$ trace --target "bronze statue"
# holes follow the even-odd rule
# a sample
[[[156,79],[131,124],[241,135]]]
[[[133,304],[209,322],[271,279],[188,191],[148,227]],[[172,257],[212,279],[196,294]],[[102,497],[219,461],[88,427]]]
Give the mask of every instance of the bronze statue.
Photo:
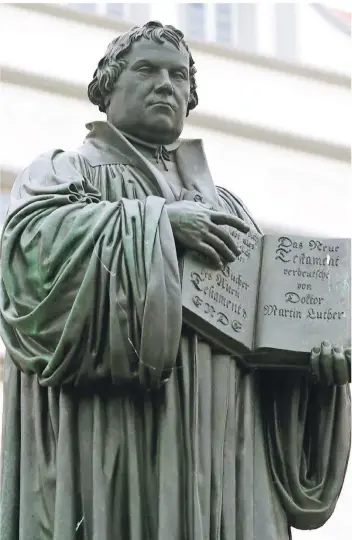
[[[152,21],[113,40],[99,64],[88,89],[89,99],[107,114],[107,122],[92,122],[84,145],[72,153],[57,148],[38,157],[15,181],[2,239],[1,323],[7,354],[5,362],[5,390],[0,537],[7,540],[289,540],[291,526],[304,529],[321,527],[332,514],[343,483],[349,452],[349,351],[325,342],[311,354],[316,379],[305,373],[276,371],[261,372],[244,370],[231,355],[219,353],[183,324],[179,263],[185,249],[196,250],[216,267],[237,257],[238,249],[227,227],[245,232],[257,226],[243,204],[225,189],[214,187],[200,140],[179,140],[186,115],[198,105],[194,61],[180,30]]]

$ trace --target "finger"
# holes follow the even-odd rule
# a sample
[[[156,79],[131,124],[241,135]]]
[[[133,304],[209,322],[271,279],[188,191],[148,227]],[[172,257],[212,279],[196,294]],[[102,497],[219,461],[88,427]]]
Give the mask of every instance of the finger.
[[[232,262],[234,261],[236,257],[232,251],[227,247],[223,241],[216,236],[212,234],[207,234],[204,239],[204,242],[208,244],[215,249],[218,254],[224,259],[228,262]]]
[[[228,232],[219,226],[212,223],[211,223],[209,227],[210,232],[220,238],[235,255],[236,257],[240,255],[241,251],[232,237]]]
[[[202,242],[198,244],[197,251],[205,256],[211,262],[218,268],[222,268],[223,266],[222,260],[214,248],[203,242]]]
[[[344,351],[342,347],[334,347],[332,352],[333,358],[333,366],[334,384],[340,386],[347,384],[349,381],[349,370],[347,358],[345,356]]]
[[[313,376],[313,378],[317,381],[321,380],[320,379],[320,348],[313,348],[311,352],[310,362],[311,364],[311,369]]]
[[[320,365],[321,369],[321,373],[324,380],[328,385],[332,385],[334,380],[332,349],[331,345],[329,341],[324,341],[321,345]]]
[[[227,213],[219,212],[213,211],[215,212],[211,212],[211,218],[212,222],[218,225],[227,225],[231,226],[244,233],[247,233],[249,230],[249,226],[241,219],[237,217]]]

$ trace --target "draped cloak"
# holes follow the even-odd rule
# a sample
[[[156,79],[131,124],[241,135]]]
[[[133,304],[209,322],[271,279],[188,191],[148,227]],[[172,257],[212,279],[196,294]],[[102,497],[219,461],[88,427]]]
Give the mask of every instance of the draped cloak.
[[[15,181],[2,239],[1,324],[7,353],[5,361],[0,534],[1,540],[289,540],[291,526],[303,529],[318,528],[332,515],[343,483],[350,449],[349,387],[319,387],[302,373],[280,371],[263,373],[246,371],[229,355],[219,353],[182,324],[180,273],[178,255],[165,205],[176,200],[161,172],[109,123],[93,122],[84,145],[75,152],[55,150],[39,156]],[[185,197],[199,192],[212,205],[239,216],[252,226],[257,227],[243,204],[226,190],[214,187],[200,141],[184,141],[174,153]]]

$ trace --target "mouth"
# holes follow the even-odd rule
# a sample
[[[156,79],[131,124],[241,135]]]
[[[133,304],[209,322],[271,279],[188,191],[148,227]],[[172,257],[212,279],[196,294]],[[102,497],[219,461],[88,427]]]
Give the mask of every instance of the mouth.
[[[168,108],[172,110],[173,110],[177,109],[171,104],[167,102],[164,102],[160,101],[158,102],[152,103],[151,106],[167,107]]]

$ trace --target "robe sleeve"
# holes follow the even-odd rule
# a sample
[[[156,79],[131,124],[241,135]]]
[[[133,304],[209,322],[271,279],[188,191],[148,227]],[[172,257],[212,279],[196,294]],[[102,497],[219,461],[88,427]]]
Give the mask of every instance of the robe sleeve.
[[[104,201],[94,185],[92,170],[81,156],[57,150],[41,156],[16,179],[2,236],[1,277],[1,332],[8,354],[20,371],[36,374],[42,386],[54,386],[66,384],[85,385],[109,379],[114,385],[134,381],[148,388],[158,388],[170,374],[176,360],[181,332],[182,318],[181,290],[176,250],[171,227],[164,207],[165,199],[151,195],[143,201],[123,199],[115,202]]]
[[[349,386],[337,387],[326,387],[313,383],[309,375],[286,370],[273,371],[258,373],[264,433],[266,440],[267,454],[273,480],[290,525],[298,529],[315,529],[321,527],[332,515],[342,488],[347,468],[350,451],[351,417],[351,399]],[[222,204],[226,210],[237,215],[261,231],[242,202],[225,189],[218,187],[218,193]]]
[[[290,525],[298,529],[315,529],[321,527],[331,516],[334,510],[344,482],[350,451],[350,430],[351,426],[350,407],[350,389],[348,385],[341,387],[327,387],[312,383],[308,375],[282,371],[261,374],[261,386],[264,427],[270,466],[275,485],[288,518]]]

